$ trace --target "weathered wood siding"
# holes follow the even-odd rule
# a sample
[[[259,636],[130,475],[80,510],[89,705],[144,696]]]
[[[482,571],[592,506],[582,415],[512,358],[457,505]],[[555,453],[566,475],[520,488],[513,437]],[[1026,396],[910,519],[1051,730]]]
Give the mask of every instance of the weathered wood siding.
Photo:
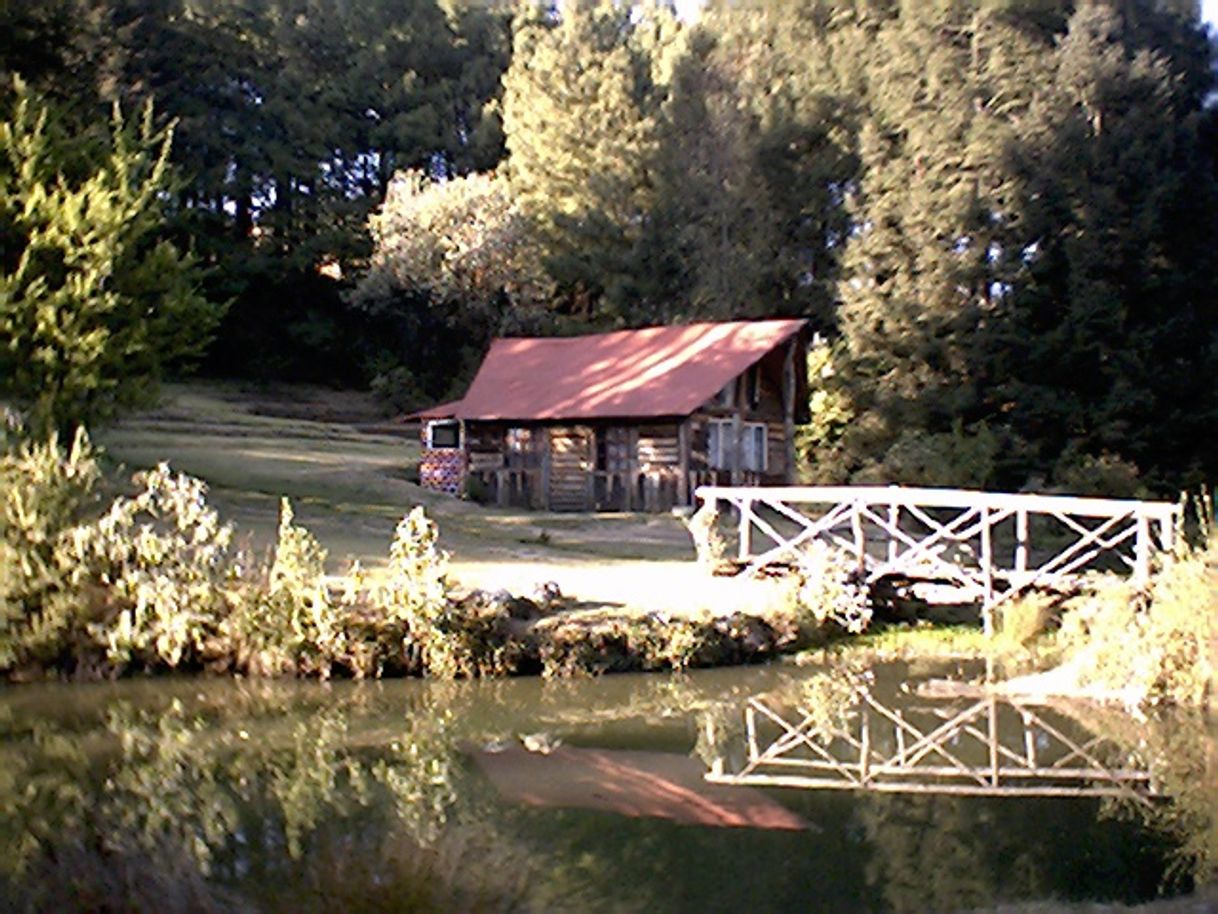
[[[763,358],[756,369],[756,387],[752,390],[749,378],[752,369],[735,378],[729,401],[725,402],[717,394],[690,417],[690,472],[696,484],[774,485],[788,483],[793,479],[794,467],[790,466],[786,411],[783,401],[783,379],[786,357],[785,349],[779,349]],[[762,473],[744,469],[743,432],[734,457],[727,466],[715,467],[711,465],[709,450],[709,422],[738,420],[740,427],[763,422],[766,427],[766,467]]]
[[[670,509],[677,504],[680,492],[680,471],[681,461],[679,422],[668,422],[638,426],[637,457],[638,475],[636,483],[636,505],[646,511],[661,511]]]
[[[579,511],[592,510],[589,472],[592,468],[593,448],[593,431],[585,426],[560,426],[549,429],[549,464],[547,497],[549,509],[556,511]]]

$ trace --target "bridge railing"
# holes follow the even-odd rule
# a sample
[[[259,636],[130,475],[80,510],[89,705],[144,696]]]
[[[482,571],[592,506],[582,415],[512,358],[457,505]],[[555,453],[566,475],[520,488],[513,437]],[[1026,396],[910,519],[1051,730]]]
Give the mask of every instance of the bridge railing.
[[[980,601],[988,628],[993,607],[1017,594],[1037,587],[1060,587],[1077,574],[1096,569],[1126,571],[1140,584],[1148,580],[1155,555],[1171,556],[1177,544],[1184,511],[1175,503],[925,488],[857,486],[813,487],[701,487],[695,495],[709,507],[732,506],[738,518],[738,560],[750,574],[777,564],[798,564],[805,549],[815,542],[826,543],[854,557],[868,583],[893,574],[952,584],[968,599]]]

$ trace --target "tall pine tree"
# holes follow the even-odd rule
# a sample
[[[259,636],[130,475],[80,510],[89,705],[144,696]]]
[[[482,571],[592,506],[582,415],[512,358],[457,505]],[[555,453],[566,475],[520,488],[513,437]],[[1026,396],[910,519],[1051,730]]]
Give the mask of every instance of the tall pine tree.
[[[1218,189],[1201,128],[1206,116],[1186,81],[1197,63],[1140,47],[1139,28],[1161,34],[1170,28],[1172,13],[1143,10],[1133,23],[1111,6],[1087,2],[1078,8],[1052,57],[1053,72],[1021,138],[1019,157],[1028,180],[1025,268],[1011,291],[1005,333],[990,343],[997,353],[1005,413],[1018,437],[1033,444],[1032,459],[1040,466],[1057,464],[1058,477],[1069,477],[1078,467],[1118,459],[1143,472],[1159,489],[1198,480],[1204,467],[1215,465],[1204,442],[1215,404],[1211,376],[1218,287],[1211,267]]]
[[[932,8],[910,4],[880,31],[867,82],[867,114],[860,138],[862,175],[851,204],[853,227],[844,256],[840,319],[849,354],[846,375],[859,417],[849,433],[856,469],[890,481],[912,482],[932,460],[883,460],[928,448],[973,451],[968,440],[986,419],[986,387],[993,381],[983,344],[986,328],[999,317],[1012,266],[1022,248],[1022,214],[1007,156],[1023,118],[1046,77],[1047,41],[997,12],[977,11],[971,3],[944,3]],[[970,482],[985,483],[990,468],[982,466],[970,473]]]
[[[623,304],[635,296],[632,256],[642,235],[653,197],[653,178],[649,169],[655,137],[659,93],[654,81],[654,24],[672,17],[657,6],[639,10],[609,0],[569,0],[555,9],[523,6],[514,22],[513,59],[504,79],[504,123],[510,179],[516,199],[541,240],[546,267],[558,285],[558,309],[589,318],[619,318]]]

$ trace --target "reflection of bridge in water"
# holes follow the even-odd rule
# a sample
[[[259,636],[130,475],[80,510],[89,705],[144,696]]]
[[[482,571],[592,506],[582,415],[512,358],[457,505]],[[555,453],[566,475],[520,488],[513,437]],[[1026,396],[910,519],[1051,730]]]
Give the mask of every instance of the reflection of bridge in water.
[[[863,687],[853,705],[840,714],[802,709],[764,697],[749,698],[743,712],[743,765],[730,763],[741,759],[739,736],[726,737],[708,717],[706,738],[715,751],[706,780],[719,784],[985,796],[1122,797],[1144,801],[1161,795],[1151,771],[1128,747],[1092,732],[1071,717],[1055,709],[992,696],[979,697],[966,704],[928,701],[899,708],[889,707]]]

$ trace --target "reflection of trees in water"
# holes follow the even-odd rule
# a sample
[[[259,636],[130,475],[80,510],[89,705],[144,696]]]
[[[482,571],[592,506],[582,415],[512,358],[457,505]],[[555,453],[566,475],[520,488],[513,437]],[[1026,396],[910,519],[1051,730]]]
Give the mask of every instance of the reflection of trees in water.
[[[549,810],[521,812],[514,828],[533,837],[533,850],[544,878],[530,898],[536,910],[564,914],[595,910],[607,914],[649,911],[739,912],[815,911],[819,914],[854,914],[875,909],[860,898],[860,888],[865,890],[859,857],[838,823],[846,820],[851,797],[839,794],[822,807],[824,828],[803,832],[737,828],[694,828],[665,820],[629,818],[582,810]]]
[[[866,879],[887,910],[898,912],[969,909],[1017,899],[1059,897],[1071,900],[1141,901],[1162,894],[1177,894],[1191,888],[1191,880],[1163,867],[1177,850],[1177,836],[1146,832],[1141,821],[1121,823],[1105,822],[1100,807],[1106,803],[1092,798],[977,798],[927,794],[867,794],[860,802],[855,821],[867,837]],[[1155,809],[1167,809],[1172,804],[1156,804]]]
[[[212,683],[197,687],[180,680],[122,690],[132,700],[118,703],[96,692],[71,692],[71,707],[62,707],[63,692],[16,715],[13,704],[0,704],[0,883],[16,880],[49,860],[100,856],[113,868],[119,860],[149,859],[184,883],[188,869],[200,880],[282,888],[284,871],[306,876],[317,870],[318,854],[328,854],[334,871],[344,857],[378,868],[363,881],[386,882],[404,863],[400,847],[451,871],[464,851],[490,841],[466,875],[513,895],[518,873],[526,868],[508,842],[496,838],[494,815],[484,813],[492,801],[464,780],[456,747],[543,727],[561,731],[627,719],[644,722],[683,715],[720,694],[718,689],[703,690],[684,677],[656,677],[619,683],[417,683],[406,689],[371,683],[358,687],[298,688],[288,683]]]
[[[868,837],[867,881],[884,900],[884,908],[896,912],[969,909],[1017,899],[1059,897],[1071,900],[1141,901],[1159,894],[1177,894],[1191,885],[1164,876],[1164,859],[1173,851],[1170,842],[1149,837],[1135,822],[1121,828],[1102,821],[1095,799],[1032,798],[987,800],[936,795],[870,795],[860,804],[857,821]]]
[[[1178,848],[1168,890],[1213,869],[1218,791],[1212,740],[1181,717],[1149,722],[1068,708],[1082,727],[1110,734],[1151,762],[1174,800],[1152,807],[1106,807],[1134,821],[1096,826],[1094,801],[973,800],[880,795],[787,793],[776,796],[822,829],[804,834],[697,828],[591,812],[509,809],[479,778],[469,777],[455,747],[544,728],[569,736],[594,727],[601,736],[626,721],[629,740],[665,719],[685,720],[700,710],[729,719],[761,682],[805,705],[819,701],[830,724],[850,691],[804,670],[761,670],[737,679],[654,677],[562,683],[427,683],[298,688],[287,684],[158,684],[153,701],[138,701],[140,688],[119,690],[128,701],[111,705],[106,693],[73,692],[74,706],[59,713],[14,701],[0,705],[0,909],[22,909],[4,897],[5,881],[25,879],[50,891],[71,881],[120,890],[157,911],[239,910],[242,902],[267,912],[378,909],[451,910],[505,910],[526,897],[533,910],[774,909],[922,911],[1073,892],[1079,897],[1141,898],[1158,890],[1164,854]],[[71,908],[51,891],[33,910]],[[693,738],[680,724],[663,739]],[[706,869],[732,860],[731,877]],[[1037,835],[1066,834],[1041,846]]]
[[[867,883],[883,900],[883,908],[896,912],[948,911],[973,908],[996,900],[999,887],[1005,885],[1013,897],[1038,897],[1042,886],[1025,883],[1014,886],[1011,881],[1036,870],[1023,860],[1011,860],[1010,872],[994,872],[988,849],[996,838],[988,803],[970,803],[957,797],[870,795],[859,805],[855,823],[867,836],[868,857],[865,869]]]
[[[1115,801],[1106,805],[1106,813],[1133,822],[1156,833],[1171,847],[1167,879],[1174,883],[1202,885],[1218,881],[1218,732],[1202,711],[1195,709],[1160,710],[1150,717],[1133,718],[1116,710],[1090,706],[1072,708],[1070,712],[1087,726],[1104,732],[1142,759],[1155,773],[1167,800],[1149,805]]]
[[[270,692],[248,695],[224,712],[201,705],[188,714],[177,700],[160,713],[119,705],[107,713],[103,727],[74,730],[43,721],[21,734],[5,733],[0,754],[0,890],[38,910],[55,906],[27,890],[49,891],[49,879],[87,880],[136,900],[142,892],[164,892],[166,910],[175,892],[189,899],[176,910],[205,909],[205,881],[236,886],[250,897],[264,896],[273,911],[292,893],[294,910],[303,899],[390,892],[417,910],[449,909],[458,897],[464,909],[482,909],[487,898],[503,901],[515,892],[482,852],[482,865],[464,874],[459,858],[477,842],[461,829],[445,832],[456,798],[459,772],[451,737],[451,714],[441,707],[419,707],[395,721],[390,731],[356,732],[360,700],[319,707],[304,715],[297,706]],[[130,869],[126,889],[106,875]],[[171,877],[173,886],[147,887],[149,875],[158,884]],[[325,893],[305,891],[326,884]]]

